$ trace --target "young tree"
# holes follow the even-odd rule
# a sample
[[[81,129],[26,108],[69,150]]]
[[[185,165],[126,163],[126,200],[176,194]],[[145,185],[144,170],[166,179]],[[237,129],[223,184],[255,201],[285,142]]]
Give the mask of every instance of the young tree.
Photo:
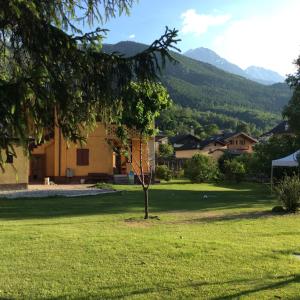
[[[149,81],[142,82],[131,82],[127,89],[125,98],[128,108],[120,112],[118,123],[119,127],[118,134],[124,148],[130,151],[129,146],[129,137],[127,133],[127,129],[133,129],[138,132],[139,138],[139,157],[137,161],[132,154],[132,159],[130,162],[134,172],[137,176],[139,181],[142,186],[144,194],[144,218],[149,219],[149,189],[152,179],[152,165],[150,160],[149,162],[149,151],[148,142],[149,138],[154,136],[155,132],[155,118],[159,115],[161,110],[168,108],[171,104],[171,100],[165,88],[159,83],[153,83]],[[145,163],[147,166],[147,170],[145,170]]]
[[[93,128],[96,122],[96,118],[109,123],[120,110],[126,110],[129,106],[124,97],[128,86],[132,80],[151,82],[157,80],[157,73],[167,60],[173,61],[168,49],[174,47],[177,41],[177,31],[166,29],[164,35],[149,46],[146,50],[131,57],[124,57],[115,53],[109,54],[101,52],[101,45],[107,31],[100,27],[88,33],[83,33],[80,29],[80,23],[88,24],[92,27],[98,24],[102,25],[111,18],[124,13],[128,13],[133,4],[134,0],[23,0],[1,1],[0,20],[0,65],[1,69],[0,82],[0,150],[12,151],[13,146],[12,137],[25,142],[29,136],[34,137],[38,143],[46,133],[52,132],[55,126],[59,126],[64,137],[74,142],[82,140],[82,127]],[[0,154],[0,164],[4,162]]]

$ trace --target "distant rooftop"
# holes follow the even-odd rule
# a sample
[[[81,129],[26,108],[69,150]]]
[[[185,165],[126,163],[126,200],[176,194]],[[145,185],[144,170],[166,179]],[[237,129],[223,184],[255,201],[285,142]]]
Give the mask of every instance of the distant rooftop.
[[[291,134],[292,132],[289,126],[288,121],[282,121],[272,129],[269,131],[263,134],[262,137],[274,135],[279,134]]]

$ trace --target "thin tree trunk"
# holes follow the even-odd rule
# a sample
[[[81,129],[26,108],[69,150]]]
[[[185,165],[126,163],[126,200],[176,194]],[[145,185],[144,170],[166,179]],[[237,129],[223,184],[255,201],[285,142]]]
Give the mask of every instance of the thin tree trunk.
[[[149,214],[148,209],[149,201],[148,188],[143,187],[145,188],[143,188],[144,192],[144,204],[145,214],[144,219],[148,219],[149,218]]]

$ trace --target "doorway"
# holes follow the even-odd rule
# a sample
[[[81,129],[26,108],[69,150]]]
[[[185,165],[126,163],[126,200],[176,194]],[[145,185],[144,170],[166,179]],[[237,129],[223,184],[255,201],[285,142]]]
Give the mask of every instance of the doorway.
[[[35,154],[31,156],[30,163],[30,173],[29,180],[32,182],[43,182],[46,174],[45,165],[45,154]]]

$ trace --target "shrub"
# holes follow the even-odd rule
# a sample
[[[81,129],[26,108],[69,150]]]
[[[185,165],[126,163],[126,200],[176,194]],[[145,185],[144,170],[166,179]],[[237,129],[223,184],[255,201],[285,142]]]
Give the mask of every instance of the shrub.
[[[225,173],[228,179],[233,179],[238,183],[242,181],[243,180],[246,173],[246,169],[244,164],[236,159],[232,159],[234,160],[226,160],[224,163]]]
[[[173,155],[174,151],[174,149],[172,145],[170,144],[160,144],[159,147],[159,157],[167,158]]]
[[[287,212],[294,213],[299,209],[300,203],[300,182],[299,177],[294,175],[295,176],[289,177],[290,176],[285,176],[283,180],[279,182],[279,183],[276,188],[276,191],[278,195],[280,201]]]
[[[169,170],[168,166],[164,165],[161,165],[156,167],[156,176],[158,179],[167,180],[165,181],[170,181],[172,178],[172,173],[170,169]]]
[[[179,170],[173,172],[173,177],[177,179],[181,179],[184,178],[184,170],[183,169],[179,169]]]
[[[193,182],[201,183],[202,182],[213,180],[217,179],[218,175],[218,169],[216,161],[212,158],[208,156],[200,154],[196,154],[190,159],[185,163],[184,169],[184,173],[185,177],[189,179]]]

